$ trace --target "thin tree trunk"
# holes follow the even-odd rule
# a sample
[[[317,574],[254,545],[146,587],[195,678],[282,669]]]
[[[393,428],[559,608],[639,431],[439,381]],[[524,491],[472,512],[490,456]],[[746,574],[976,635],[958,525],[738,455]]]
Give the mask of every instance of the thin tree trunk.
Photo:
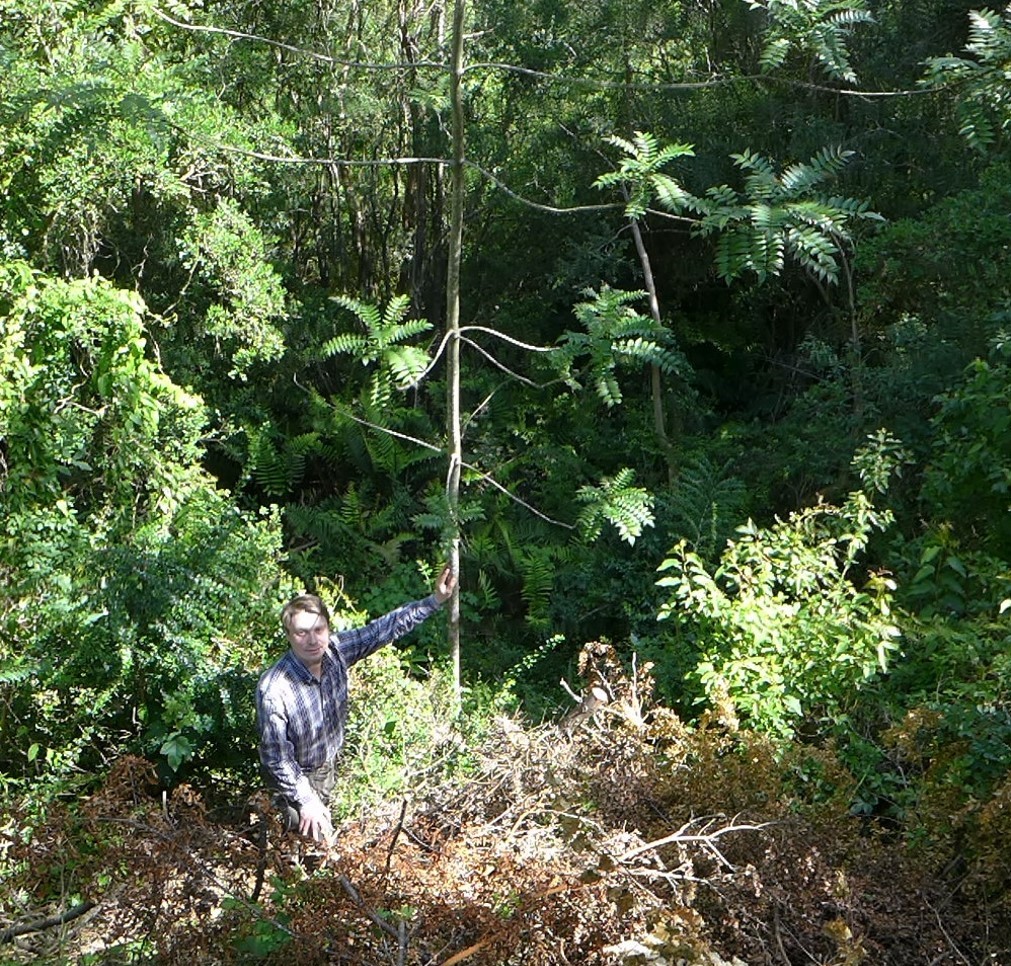
[[[668,482],[673,483],[675,472],[673,448],[667,433],[660,367],[654,363],[651,366],[651,390],[654,418],[654,431],[665,458],[668,470]],[[652,319],[658,326],[662,324],[657,293],[650,261],[646,250],[639,223],[633,219],[631,225],[636,249],[642,270]]]
[[[449,336],[447,351],[448,379],[448,433],[450,441],[449,467],[447,481],[447,498],[450,517],[450,566],[456,576],[460,571],[459,489],[462,460],[462,433],[460,387],[460,273],[462,257],[464,189],[464,117],[462,93],[464,21],[465,0],[455,0],[452,45],[452,66],[450,91],[452,119],[451,212],[447,274],[446,330]],[[459,584],[449,602],[448,633],[456,703],[458,707],[461,699],[460,624]]]

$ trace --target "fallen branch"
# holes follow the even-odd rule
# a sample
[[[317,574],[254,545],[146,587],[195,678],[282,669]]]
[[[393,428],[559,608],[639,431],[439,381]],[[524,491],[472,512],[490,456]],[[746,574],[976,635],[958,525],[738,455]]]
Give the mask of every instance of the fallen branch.
[[[345,875],[339,875],[338,880],[359,910],[364,914],[378,927],[400,943],[401,935],[397,927],[392,925],[367,905],[362,898],[359,892]]]
[[[15,926],[11,926],[0,933],[0,943],[10,942],[20,936],[45,930],[66,924],[80,917],[96,907],[97,903],[89,901],[85,901],[72,907],[59,915]]]
[[[402,802],[398,821],[392,835],[389,847],[387,851],[385,866],[384,875],[389,876],[391,865],[393,855],[398,838],[404,827],[404,822],[408,803],[406,797]]]
[[[491,939],[487,937],[458,952],[443,962],[442,966],[451,966],[464,961],[472,956],[488,945]]]
[[[701,834],[686,834],[687,824],[671,835],[644,844],[634,849],[628,851],[619,857],[619,861],[625,862],[647,851],[670,844],[701,843],[708,845],[716,851],[713,842],[724,835],[732,832],[747,831],[763,831],[774,823],[763,823],[758,825],[746,824],[732,824],[719,829],[714,832]]]

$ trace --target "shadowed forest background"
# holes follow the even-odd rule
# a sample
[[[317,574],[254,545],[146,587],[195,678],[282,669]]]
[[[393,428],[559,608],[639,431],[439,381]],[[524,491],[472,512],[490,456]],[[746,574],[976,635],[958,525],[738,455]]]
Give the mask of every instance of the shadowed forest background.
[[[0,0],[0,961],[70,963],[665,964],[1011,964],[1011,165],[1011,11],[948,0],[486,0],[482,3]],[[444,561],[459,562],[460,598],[407,639],[356,668],[351,728],[335,810],[341,830],[336,852],[307,865],[270,816],[258,771],[253,695],[258,674],[284,651],[279,608],[295,592],[319,592],[346,627],[426,594]]]

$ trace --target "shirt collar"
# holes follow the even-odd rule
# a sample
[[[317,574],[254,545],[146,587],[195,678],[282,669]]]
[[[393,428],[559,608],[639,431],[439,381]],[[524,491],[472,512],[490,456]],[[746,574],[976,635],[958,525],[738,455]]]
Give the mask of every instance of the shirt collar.
[[[318,684],[319,681],[302,661],[297,658],[293,651],[289,648],[281,660],[286,672],[302,682],[309,684]],[[331,664],[336,663],[332,652],[333,642],[323,654],[322,663],[324,674]]]

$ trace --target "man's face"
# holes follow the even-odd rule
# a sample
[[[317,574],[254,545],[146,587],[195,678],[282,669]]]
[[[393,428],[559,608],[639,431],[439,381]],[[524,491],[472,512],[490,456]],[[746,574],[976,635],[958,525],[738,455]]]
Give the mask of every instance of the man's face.
[[[329,629],[328,624],[322,615],[306,611],[296,611],[292,616],[286,633],[292,650],[297,658],[311,670],[317,669],[321,664],[323,656],[328,646]]]

